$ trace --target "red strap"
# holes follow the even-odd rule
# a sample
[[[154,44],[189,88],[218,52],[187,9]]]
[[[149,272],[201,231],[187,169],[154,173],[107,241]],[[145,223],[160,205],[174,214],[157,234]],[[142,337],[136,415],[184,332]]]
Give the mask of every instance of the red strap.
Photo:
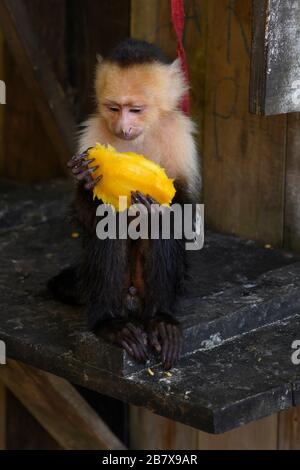
[[[171,9],[172,21],[176,36],[177,40],[177,55],[180,60],[182,70],[186,80],[188,84],[189,81],[187,63],[186,56],[183,44],[184,19],[184,9],[183,0],[171,0]],[[189,93],[187,92],[183,98],[182,103],[182,110],[187,114],[189,114]]]

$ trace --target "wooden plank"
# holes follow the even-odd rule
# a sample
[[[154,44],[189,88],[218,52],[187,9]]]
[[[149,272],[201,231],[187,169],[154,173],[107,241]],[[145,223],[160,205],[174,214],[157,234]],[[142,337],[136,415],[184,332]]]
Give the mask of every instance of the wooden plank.
[[[286,172],[285,187],[285,200],[284,223],[284,244],[287,249],[296,250],[300,250],[300,195],[299,191],[300,183],[300,161],[299,157],[300,147],[300,113],[296,113],[291,115],[287,116],[288,123],[287,132]]]
[[[197,441],[198,431],[193,428],[154,414],[143,408],[131,406],[130,409],[130,448],[136,450],[192,450],[197,448]]]
[[[287,411],[281,412],[279,415],[278,442],[278,448],[281,450],[300,450],[300,407],[296,407]]]
[[[300,111],[300,65],[299,61],[300,45],[300,0],[285,1],[281,0],[253,0],[253,34],[251,67],[250,110],[255,113],[269,115]]]
[[[70,383],[63,379],[13,360],[9,360],[6,366],[0,369],[0,377],[3,382],[26,407],[37,420],[64,449],[124,449],[125,447],[115,436],[106,425],[78,393]]]
[[[0,105],[0,174],[3,175],[4,152],[4,141],[3,137],[4,127],[4,121],[5,105],[1,104]],[[4,40],[2,31],[0,29],[0,80],[1,80],[5,81],[4,68]]]
[[[0,450],[5,450],[6,446],[6,391],[5,387],[1,381],[0,384]]]
[[[3,140],[3,175],[11,179],[21,181],[38,181],[60,176],[62,172],[56,150],[45,129],[23,77],[21,71],[6,45],[3,60],[5,72],[5,79],[8,84],[7,91],[7,104],[5,108]],[[60,83],[69,95],[69,90],[66,84],[67,68],[67,60],[65,24],[66,20],[65,1],[53,0],[44,3],[39,0],[24,0],[32,25],[36,34],[38,44],[42,44],[51,60],[51,64]]]
[[[277,415],[273,415],[273,416],[254,422],[240,428],[225,433],[220,435],[212,435],[199,431],[198,436],[198,449],[201,450],[277,450],[277,434],[278,422]]]
[[[97,54],[106,56],[110,51],[119,42],[130,35],[130,0],[119,0],[100,2],[95,2],[95,0],[73,0],[66,3],[66,12],[68,20],[66,26],[68,61],[68,80],[72,88],[73,100],[75,113],[77,122],[87,118],[87,114],[95,112],[94,87],[94,79]],[[143,7],[149,2],[143,2]]]
[[[6,450],[59,450],[63,448],[48,434],[48,433],[42,426],[12,393],[7,388],[6,397]]]
[[[72,153],[74,146],[73,138],[74,128],[74,121],[64,93],[56,78],[50,61],[44,49],[39,42],[32,27],[25,3],[17,0],[3,0],[0,4],[0,17],[1,23],[6,40],[19,67],[22,71],[22,74],[40,115],[42,121],[51,141],[53,142],[56,151],[60,158],[62,168],[65,172],[65,162]]]
[[[240,2],[228,2],[224,0],[213,0],[202,4],[206,6],[205,12],[209,53],[206,64],[205,81],[205,93],[203,163],[204,197],[206,225],[210,225],[219,231],[235,233],[245,237],[260,240],[273,245],[282,244],[283,220],[283,204],[285,153],[285,132],[286,120],[284,116],[262,117],[248,114],[249,63],[251,28],[251,0]]]

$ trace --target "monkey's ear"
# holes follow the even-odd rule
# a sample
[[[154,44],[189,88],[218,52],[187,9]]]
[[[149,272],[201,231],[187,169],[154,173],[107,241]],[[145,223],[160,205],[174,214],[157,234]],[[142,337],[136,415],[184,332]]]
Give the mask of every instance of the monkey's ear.
[[[189,87],[186,81],[181,67],[181,63],[179,58],[178,58],[169,65],[169,76],[172,86],[169,87],[169,92],[172,98],[174,103],[178,104]]]
[[[182,74],[181,63],[179,58],[177,58],[170,64],[170,68],[171,72],[175,73],[176,74]]]
[[[98,66],[99,65],[101,65],[104,59],[103,58],[100,54],[96,54],[96,58]]]

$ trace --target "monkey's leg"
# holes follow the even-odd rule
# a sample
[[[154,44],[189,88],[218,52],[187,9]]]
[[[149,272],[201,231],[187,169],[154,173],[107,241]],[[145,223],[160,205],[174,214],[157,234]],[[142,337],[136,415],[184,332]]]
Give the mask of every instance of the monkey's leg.
[[[170,239],[149,240],[148,249],[148,254],[144,268],[145,290],[145,301],[146,307],[144,313],[149,344],[154,350],[160,354],[164,369],[168,370],[178,361],[182,349],[183,337],[180,324],[172,315],[175,299],[183,279],[185,270],[185,253],[183,240],[179,240],[172,238],[172,231],[171,229]],[[151,212],[154,204],[158,207],[158,203],[149,196],[136,192],[132,194],[132,202],[142,204]]]
[[[64,303],[74,305],[80,305],[82,302],[82,298],[81,293],[79,287],[79,279],[78,272],[79,266],[72,266],[65,269],[57,275],[50,279],[47,284],[48,289],[54,298]]]
[[[122,347],[135,359],[140,362],[146,362],[148,358],[146,333],[138,322],[128,316],[127,299],[130,280],[130,261],[129,240],[108,239],[100,240],[95,236],[87,241],[83,257],[81,277],[86,295],[88,323],[90,328],[103,338]]]

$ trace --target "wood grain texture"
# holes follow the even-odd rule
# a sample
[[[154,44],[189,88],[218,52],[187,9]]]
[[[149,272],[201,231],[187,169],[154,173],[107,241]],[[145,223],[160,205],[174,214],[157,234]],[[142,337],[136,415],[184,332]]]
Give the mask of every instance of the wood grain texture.
[[[0,4],[0,16],[2,28],[8,45],[19,67],[22,71],[22,75],[31,94],[31,98],[34,102],[46,131],[54,146],[57,156],[59,156],[62,167],[64,170],[67,158],[71,156],[74,148],[74,122],[70,107],[63,90],[56,78],[51,62],[42,43],[39,43],[38,37],[33,28],[28,12],[26,3],[10,0],[9,1],[3,0]]]
[[[225,433],[220,435],[214,436],[199,431],[198,436],[198,449],[201,450],[273,450],[277,449],[277,430],[278,422],[277,415],[273,415],[273,416],[254,422],[240,428]]]
[[[5,450],[6,446],[6,390],[4,385],[1,381],[0,384],[0,450]]]
[[[63,173],[56,150],[41,120],[29,88],[24,79],[22,70],[6,45],[4,52],[4,66],[7,85],[7,103],[5,107],[3,142],[4,149],[2,173],[9,178],[21,181],[31,181],[44,180],[61,175]],[[57,0],[50,0],[51,16],[49,12],[49,3],[38,0],[24,0],[37,41],[38,46],[42,44],[51,61],[51,65],[61,86],[65,86],[66,70],[64,66],[66,62],[65,39],[65,1]]]
[[[0,379],[24,405],[37,420],[64,449],[85,449],[125,449],[123,445],[79,394],[72,385],[65,380],[56,376],[15,361],[10,359],[6,366],[0,369]]]
[[[193,428],[154,414],[143,408],[131,406],[130,409],[130,427],[131,431],[130,448],[136,450],[193,450],[197,449],[197,443],[198,431]]]
[[[6,450],[61,450],[62,448],[48,433],[19,400],[7,389],[6,396]]]
[[[285,199],[284,222],[284,245],[287,249],[296,250],[300,250],[300,181],[300,160],[299,156],[300,152],[300,114],[296,113],[287,116],[287,120],[288,124],[287,129],[286,155],[285,184]]]
[[[0,175],[3,174],[4,154],[4,121],[5,105],[1,104],[0,105]],[[0,80],[1,80],[5,81],[4,66],[4,38],[2,32],[0,28]]]
[[[300,407],[296,407],[287,411],[281,412],[279,415],[278,440],[278,449],[283,450],[300,450]]]
[[[253,0],[253,35],[251,69],[250,104],[250,110],[258,114],[271,115],[300,111],[300,65],[299,61],[300,45],[300,0]]]
[[[202,3],[206,6],[207,39],[209,46],[209,54],[206,62],[205,81],[205,92],[203,166],[204,194],[206,225],[210,225],[219,231],[237,233],[242,236],[260,240],[272,244],[282,244],[282,228],[285,152],[285,129],[286,121],[284,116],[266,118],[252,115],[248,111],[248,94],[250,65],[251,11],[251,1],[236,2],[224,0],[214,0]]]

